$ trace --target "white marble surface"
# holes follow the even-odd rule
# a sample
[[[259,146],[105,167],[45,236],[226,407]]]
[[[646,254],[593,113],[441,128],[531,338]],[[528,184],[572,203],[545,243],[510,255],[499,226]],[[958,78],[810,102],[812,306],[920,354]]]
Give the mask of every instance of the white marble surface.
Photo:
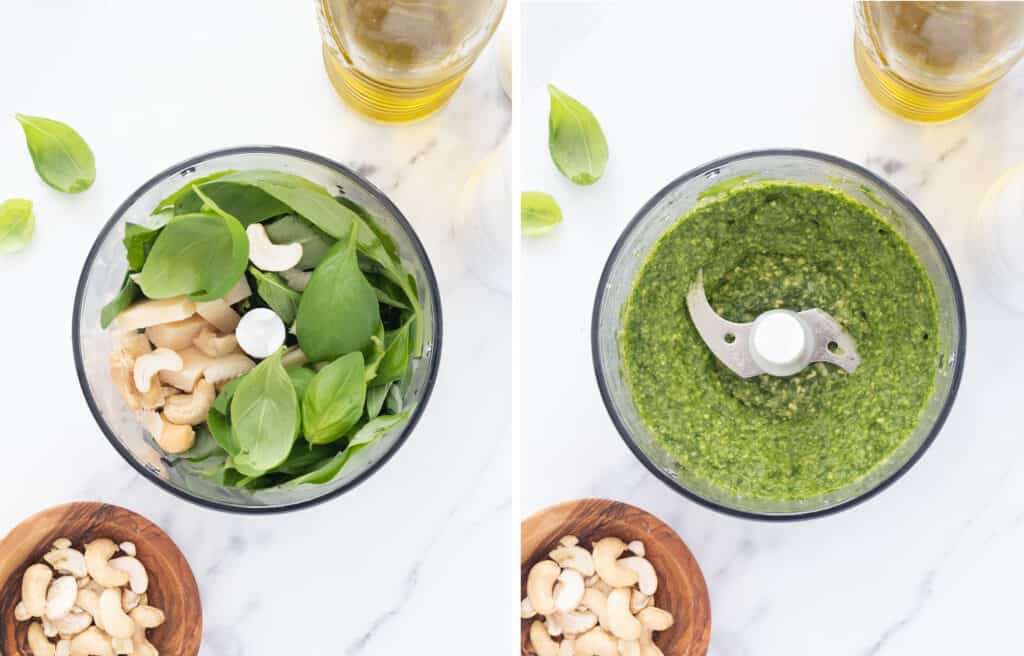
[[[1008,313],[990,299],[966,254],[967,227],[986,187],[1002,172],[1024,158],[1024,65],[1002,82],[972,115],[944,125],[926,127],[907,123],[881,112],[863,92],[852,58],[852,11],[848,2],[797,2],[524,4],[523,188],[548,190],[559,198],[566,220],[554,234],[525,243],[522,258],[523,514],[571,497],[600,496],[630,501],[667,519],[691,547],[707,576],[713,607],[712,653],[718,656],[809,655],[1003,654],[1020,652],[1018,592],[1024,583],[1024,487],[1020,363],[1024,361],[1024,317]],[[698,164],[735,151],[770,146],[816,148],[868,166],[908,193],[934,224],[953,256],[966,296],[969,325],[967,363],[959,398],[944,430],[921,461],[902,479],[875,499],[838,515],[803,523],[765,524],[722,516],[679,497],[647,473],[623,445],[606,414],[592,374],[589,321],[599,273],[616,237],[640,206],[669,180]],[[593,187],[573,187],[552,165],[546,149],[547,82],[552,82],[584,101],[602,121],[612,151],[605,177]]]
[[[102,500],[126,506],[156,521],[176,540],[191,563],[201,588],[204,610],[203,656],[291,654],[365,656],[428,651],[450,639],[452,621],[460,628],[450,653],[481,653],[471,646],[515,639],[516,627],[498,612],[478,612],[468,621],[458,613],[467,607],[492,609],[516,598],[516,457],[513,396],[514,328],[512,297],[487,287],[466,269],[467,254],[452,241],[453,209],[461,187],[477,163],[492,151],[508,128],[511,106],[498,86],[494,54],[488,52],[449,106],[436,116],[410,127],[388,128],[360,120],[335,97],[322,70],[314,2],[268,0],[158,3],[61,1],[0,3],[0,197],[25,197],[34,200],[38,225],[32,246],[20,254],[0,257],[0,343],[4,344],[0,404],[4,420],[0,466],[0,533],[37,510],[72,500]],[[73,368],[70,336],[72,300],[81,265],[97,231],[123,199],[150,176],[177,161],[215,148],[256,142],[306,148],[357,168],[387,193],[413,223],[431,256],[441,287],[445,336],[440,376],[431,401],[413,437],[384,469],[350,494],[311,509],[285,515],[242,517],[205,510],[172,497],[138,476],[105,441],[85,406]],[[95,186],[80,196],[64,196],[45,187],[32,168],[14,112],[51,116],[71,123],[93,145],[99,173]],[[511,206],[506,239],[515,239]]]

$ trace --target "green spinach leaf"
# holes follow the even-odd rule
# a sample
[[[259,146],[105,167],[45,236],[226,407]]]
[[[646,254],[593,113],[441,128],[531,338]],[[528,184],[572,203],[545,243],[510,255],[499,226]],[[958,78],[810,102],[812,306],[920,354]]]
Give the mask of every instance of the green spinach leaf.
[[[313,362],[332,361],[345,354],[363,349],[381,324],[380,311],[375,292],[358,266],[355,249],[356,233],[354,228],[347,239],[341,240],[331,248],[314,271],[299,303],[297,315],[297,334],[300,347]]]
[[[31,240],[34,233],[35,221],[32,202],[24,199],[9,199],[0,204],[0,253],[10,253],[22,250]]]
[[[268,236],[273,243],[280,244],[300,243],[303,248],[303,254],[296,268],[302,270],[310,270],[315,268],[329,249],[337,240],[322,231],[298,215],[288,214],[265,225]]]
[[[323,463],[315,469],[286,483],[284,487],[294,487],[304,484],[323,484],[331,481],[341,472],[344,466],[351,457],[371,444],[386,433],[407,421],[412,409],[400,414],[378,417],[369,421],[354,435],[345,448],[329,460]]]
[[[16,118],[22,126],[33,163],[37,172],[44,182],[56,190],[68,193],[79,193],[89,188],[95,180],[96,172],[94,155],[84,139],[71,127],[61,122],[46,118],[16,114]]]
[[[555,164],[562,174],[578,185],[590,185],[600,179],[604,173],[608,157],[608,146],[603,132],[597,120],[588,108],[564,92],[549,84],[550,103],[549,124],[549,150]]]
[[[131,272],[140,272],[157,237],[163,229],[163,225],[152,227],[131,223],[125,223],[125,235],[123,242],[126,249],[129,268]]]
[[[312,444],[328,444],[341,438],[360,420],[365,402],[366,387],[363,355],[359,352],[353,352],[339,358],[316,373],[306,389],[302,404],[303,432],[306,440]]]
[[[254,267],[249,267],[249,273],[256,281],[256,293],[267,305],[271,309],[279,316],[286,326],[291,325],[295,320],[299,303],[301,298],[301,294],[290,288],[278,274],[270,272],[263,272]]]
[[[521,193],[521,230],[523,235],[530,236],[537,236],[549,233],[562,221],[562,212],[555,199],[549,194],[543,192],[531,191]]]
[[[282,350],[263,361],[242,378],[230,403],[230,414],[232,430],[240,450],[232,459],[240,472],[250,476],[265,472],[281,464],[289,455],[300,428],[299,406],[295,389],[289,376],[281,364]]]
[[[241,278],[248,263],[248,239],[244,229],[238,221],[230,217],[211,214],[189,214],[174,217],[155,239],[141,272],[140,287],[147,298],[158,299],[186,295],[197,301],[210,301],[222,298]]]
[[[156,215],[174,209],[177,201],[184,196],[194,193],[193,187],[219,178],[237,172],[232,169],[228,169],[190,180],[180,188],[162,200],[154,209],[150,215]]]
[[[115,298],[102,308],[101,313],[101,328],[105,330],[113,322],[115,318],[134,303],[141,295],[141,291],[137,284],[129,277],[126,274],[121,289]]]

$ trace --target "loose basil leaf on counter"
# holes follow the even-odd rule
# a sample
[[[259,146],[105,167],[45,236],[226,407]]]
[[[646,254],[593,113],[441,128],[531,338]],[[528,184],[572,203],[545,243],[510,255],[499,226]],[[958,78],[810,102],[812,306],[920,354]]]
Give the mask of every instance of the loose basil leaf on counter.
[[[332,361],[345,354],[364,348],[381,323],[380,311],[376,295],[358,266],[355,248],[357,232],[353,229],[346,240],[341,240],[331,248],[314,271],[299,303],[297,315],[297,333],[299,345],[312,362]]]
[[[102,308],[101,313],[101,328],[106,329],[113,322],[115,318],[134,303],[141,295],[141,291],[139,287],[131,278],[126,275],[121,289],[115,298]]]
[[[242,277],[248,263],[248,239],[244,229],[239,222],[231,217],[211,214],[190,214],[174,217],[155,239],[141,272],[139,283],[144,294],[152,300],[187,295],[197,301],[210,301],[222,298]]]
[[[376,375],[371,385],[381,385],[401,379],[405,374],[409,364],[410,356],[410,322],[406,322],[398,329],[385,334],[384,341],[385,353],[376,371]]]
[[[564,92],[549,84],[550,103],[549,124],[549,149],[553,160],[559,170],[574,183],[581,185],[591,185],[603,176],[608,157],[608,146],[603,132],[596,118],[585,106]]]
[[[16,118],[22,126],[33,163],[38,174],[48,185],[57,190],[68,193],[79,193],[89,188],[94,182],[96,175],[94,155],[84,139],[71,127],[61,122],[46,118],[16,114]]]
[[[288,214],[265,225],[268,236],[273,243],[280,244],[300,243],[303,248],[302,257],[295,268],[302,270],[310,270],[315,268],[329,249],[337,240],[322,231],[298,215]]]
[[[9,199],[0,204],[0,253],[12,253],[22,250],[31,240],[34,233],[35,221],[32,202],[24,199]]]
[[[314,470],[285,483],[283,487],[289,488],[305,484],[321,484],[329,482],[335,478],[341,471],[350,458],[389,431],[407,420],[411,412],[411,407],[408,411],[394,415],[383,416],[372,419],[356,432],[344,450],[339,452],[332,458]]]
[[[366,384],[364,374],[364,360],[361,352],[353,352],[339,358],[316,373],[306,389],[302,404],[303,434],[310,444],[327,444],[342,438],[358,421],[362,415],[365,402]]]
[[[295,388],[298,400],[301,404],[309,384],[315,375],[314,371],[305,367],[299,366],[295,366],[285,369]]]
[[[271,309],[279,316],[287,327],[295,321],[298,306],[301,298],[301,294],[290,288],[280,276],[275,273],[261,271],[255,267],[250,267],[249,272],[256,281],[256,293],[267,305]]]
[[[125,236],[122,242],[126,248],[129,270],[133,272],[141,271],[154,242],[162,229],[163,225],[150,227],[128,222],[125,227]]]
[[[522,234],[528,236],[537,236],[545,234],[553,230],[562,220],[563,216],[560,208],[555,199],[549,194],[542,192],[530,191],[521,193],[521,226]]]
[[[261,362],[244,377],[235,390],[230,406],[230,415],[232,431],[240,449],[233,459],[236,468],[245,475],[258,475],[280,465],[290,453],[300,428],[299,407],[296,391],[289,376],[281,364],[282,350]]]
[[[366,411],[368,419],[373,419],[380,415],[391,383],[368,388],[366,395]]]

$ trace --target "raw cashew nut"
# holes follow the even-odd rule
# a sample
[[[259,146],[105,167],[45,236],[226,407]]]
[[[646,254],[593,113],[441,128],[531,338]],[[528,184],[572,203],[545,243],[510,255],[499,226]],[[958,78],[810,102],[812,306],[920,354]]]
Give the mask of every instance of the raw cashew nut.
[[[132,556],[123,556],[109,560],[110,566],[116,569],[122,570],[128,573],[131,591],[140,595],[146,592],[148,588],[148,575],[145,568],[139,560]]]
[[[64,617],[73,607],[77,596],[78,590],[77,582],[74,576],[66,575],[55,580],[49,587],[46,598],[45,617],[51,620],[57,620]]]
[[[218,358],[223,357],[238,351],[238,345],[237,338],[233,335],[226,335],[220,336],[213,330],[209,327],[204,327],[200,333],[194,338],[193,345],[203,353],[212,358]]]
[[[288,350],[282,356],[281,364],[286,368],[293,366],[300,366],[305,364],[308,362],[308,358],[300,348],[296,347]]]
[[[103,587],[120,587],[126,585],[129,580],[128,573],[114,568],[109,565],[109,560],[117,550],[117,546],[111,539],[101,538],[85,545],[85,558],[89,574],[96,583]]]
[[[536,616],[536,611],[533,607],[528,598],[524,598],[521,602],[521,619],[530,619]]]
[[[99,594],[94,590],[88,587],[79,590],[76,600],[75,605],[89,615],[95,623],[99,626],[98,615],[99,617]]]
[[[558,637],[562,635],[563,631],[557,615],[553,614],[545,617],[545,627],[548,633],[552,637]]]
[[[163,415],[155,412],[143,412],[139,418],[144,429],[151,434],[159,446],[167,453],[178,453],[186,451],[194,445],[195,435],[193,426],[174,424],[166,420]]]
[[[22,582],[22,602],[26,611],[30,617],[42,617],[46,609],[46,597],[48,588],[53,576],[53,572],[48,566],[41,564],[34,564],[26,569]]]
[[[27,638],[30,650],[33,656],[55,656],[55,647],[44,634],[43,626],[38,622],[33,622],[29,628]]]
[[[130,616],[136,625],[144,629],[149,629],[159,627],[165,620],[165,616],[162,610],[148,605],[140,605],[131,612]]]
[[[88,574],[84,556],[81,551],[68,547],[55,548],[43,556],[44,560],[56,571],[63,574],[68,574],[78,578],[83,577]]]
[[[126,554],[133,557],[137,555],[137,550],[136,546],[133,542],[129,541],[124,541],[119,544],[119,549]]]
[[[618,563],[618,558],[626,549],[626,544],[620,539],[613,537],[607,537],[594,544],[593,558],[596,571],[603,581],[613,588],[627,588],[637,584],[638,578],[636,572],[622,566]]]
[[[118,655],[130,655],[134,653],[134,643],[132,638],[116,638],[112,638],[111,643],[114,653]]]
[[[224,333],[230,333],[234,331],[242,317],[235,311],[227,301],[223,299],[215,300],[196,304],[196,312],[220,331]]]
[[[555,611],[555,603],[553,595],[553,588],[561,572],[561,568],[555,562],[548,560],[537,562],[530,571],[527,582],[527,597],[535,610],[542,615],[549,615]]]
[[[559,541],[560,546],[565,547],[573,547],[579,545],[579,540],[577,536],[573,535],[567,535],[562,537]]]
[[[108,588],[99,597],[99,623],[110,636],[121,638],[130,638],[135,629],[133,620],[124,611],[121,604],[121,591],[116,588]]]
[[[76,635],[90,626],[93,622],[93,618],[85,611],[72,609],[69,613],[54,621],[55,627],[59,635],[63,637]]]
[[[644,543],[638,540],[634,540],[627,545],[627,549],[632,553],[640,557],[645,557],[646,553]]]
[[[640,656],[664,656],[662,650],[654,644],[651,634],[648,632],[640,638]]]
[[[635,614],[649,605],[651,598],[638,590],[633,590],[631,595],[630,606],[630,610]]]
[[[559,645],[559,649],[558,656],[574,656],[575,652],[575,638],[565,638]]]
[[[572,611],[564,613],[557,613],[555,616],[564,634],[568,636],[575,636],[586,632],[595,627],[598,622],[597,616],[592,612],[587,611],[583,612]]]
[[[94,625],[71,639],[71,656],[115,656],[112,649],[110,637]]]
[[[147,328],[154,325],[163,324],[186,319],[195,313],[196,304],[185,296],[181,296],[173,298],[143,301],[134,304],[117,316],[115,321],[119,329],[125,332]]]
[[[199,315],[194,315],[184,320],[148,327],[144,334],[156,347],[179,351],[191,346],[193,341],[207,325],[206,321]]]
[[[71,547],[72,543],[70,539],[66,538],[57,538],[52,544],[53,549],[62,549]]]
[[[142,394],[149,392],[155,377],[162,371],[180,372],[184,366],[181,356],[174,351],[164,348],[157,348],[152,352],[136,359],[135,364],[133,378],[136,387]]]
[[[44,614],[42,618],[41,617],[41,622],[44,634],[48,638],[52,638],[57,636],[58,631],[55,625],[52,620]]]
[[[71,656],[71,642],[70,638],[66,638],[59,641],[56,646],[55,656]]]
[[[559,648],[558,644],[549,636],[544,624],[539,621],[534,621],[531,625],[529,633],[531,646],[538,656],[558,656]]]
[[[649,561],[642,557],[636,556],[625,558],[618,560],[618,564],[637,573],[639,591],[648,596],[653,596],[656,592],[658,584],[658,580],[656,572],[653,566]]]
[[[623,656],[640,656],[640,644],[639,640],[634,640],[628,641],[620,640],[618,645],[619,653]]]
[[[241,353],[234,353],[214,360],[204,371],[203,375],[208,382],[214,385],[225,383],[241,376],[255,367],[256,363],[247,356]]]
[[[604,628],[610,630],[607,612],[607,595],[595,588],[586,588],[584,595],[582,605],[597,615],[600,625]]]
[[[637,618],[644,628],[650,631],[664,631],[671,627],[674,623],[674,618],[670,613],[662,609],[651,606],[643,609],[637,614]]]
[[[197,383],[192,394],[178,394],[171,396],[164,401],[163,416],[172,424],[195,426],[205,421],[216,396],[216,391],[213,385],[205,379],[201,379]]]
[[[594,562],[590,552],[583,547],[575,546],[562,546],[550,552],[549,557],[557,563],[564,569],[572,569],[588,577],[594,575],[595,571]]]
[[[122,595],[122,605],[125,611],[129,612],[141,604],[142,595],[137,594],[128,588],[124,588]]]
[[[608,596],[608,615],[609,627],[615,636],[624,640],[639,640],[644,630],[642,623],[630,612],[630,604],[631,590],[627,588],[617,588]]]
[[[29,620],[32,616],[28,612],[26,607],[23,601],[22,601],[15,605],[14,614],[15,620],[19,622],[23,622]]]
[[[303,252],[303,247],[301,243],[295,243],[278,245],[273,243],[267,234],[265,227],[259,223],[252,223],[245,229],[249,240],[249,258],[253,265],[264,271],[279,272],[294,268],[302,258]]]
[[[600,627],[596,627],[576,638],[574,647],[575,651],[575,656],[619,656],[618,646],[618,642],[613,636]]]
[[[566,612],[570,611],[576,608],[582,601],[585,588],[583,577],[578,571],[571,569],[562,570],[558,578],[558,582],[554,588],[554,595],[555,607],[557,611]]]

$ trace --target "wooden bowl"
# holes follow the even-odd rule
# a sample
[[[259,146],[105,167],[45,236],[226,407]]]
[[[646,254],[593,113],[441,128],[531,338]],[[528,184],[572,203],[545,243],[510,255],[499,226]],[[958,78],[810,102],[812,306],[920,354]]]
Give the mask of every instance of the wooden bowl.
[[[617,537],[626,542],[641,540],[645,546],[647,559],[652,563],[659,577],[659,584],[655,599],[656,606],[671,612],[676,622],[669,630],[656,634],[655,643],[667,656],[703,656],[707,653],[710,637],[710,603],[706,584],[697,562],[685,544],[671,528],[653,515],[624,503],[598,499],[585,499],[566,502],[546,509],[526,519],[521,526],[521,597],[525,597],[527,576],[531,568],[557,546],[559,539],[566,535],[575,535],[586,548],[603,537]],[[534,656],[528,640],[529,622],[523,621],[521,633],[521,655]]]
[[[14,609],[21,599],[21,581],[25,570],[32,564],[43,561],[42,556],[51,549],[52,542],[61,536],[70,539],[76,549],[82,549],[85,542],[106,537],[117,543],[131,540],[137,547],[137,557],[148,571],[150,584],[147,592],[150,604],[163,610],[167,618],[164,624],[148,631],[149,640],[161,653],[171,656],[196,656],[199,652],[202,630],[202,614],[199,593],[193,574],[184,556],[163,530],[138,514],[116,506],[89,502],[77,502],[54,507],[33,515],[15,527],[0,543],[0,626],[4,627],[0,640],[0,654],[30,654],[27,643],[28,622],[15,622]]]

